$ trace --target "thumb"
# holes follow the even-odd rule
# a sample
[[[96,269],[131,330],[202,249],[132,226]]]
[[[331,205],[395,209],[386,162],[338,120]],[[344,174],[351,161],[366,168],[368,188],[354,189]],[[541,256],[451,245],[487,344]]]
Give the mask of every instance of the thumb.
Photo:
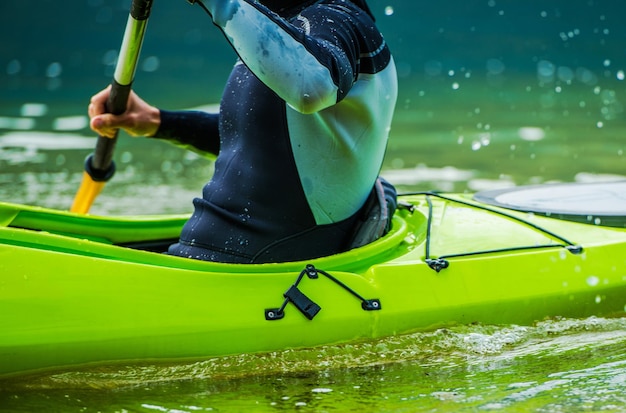
[[[109,137],[111,138],[115,136],[116,131],[120,126],[113,115],[109,114],[102,114],[92,118],[90,124],[91,129],[102,136]]]

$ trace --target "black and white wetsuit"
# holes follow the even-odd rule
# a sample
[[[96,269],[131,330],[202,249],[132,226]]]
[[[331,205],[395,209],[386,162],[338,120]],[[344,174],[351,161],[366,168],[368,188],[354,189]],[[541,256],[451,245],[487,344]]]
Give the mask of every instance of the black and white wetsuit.
[[[396,71],[390,52],[370,15],[347,0],[311,1],[290,16],[279,16],[254,0],[204,0],[214,22],[221,29],[239,57],[224,90],[219,115],[200,112],[162,111],[162,123],[155,137],[172,140],[217,155],[214,175],[204,188],[202,197],[194,200],[195,211],[181,233],[180,241],[170,247],[170,254],[211,261],[245,263],[274,262],[304,260],[346,250],[357,214],[370,194],[381,168],[397,95]]]

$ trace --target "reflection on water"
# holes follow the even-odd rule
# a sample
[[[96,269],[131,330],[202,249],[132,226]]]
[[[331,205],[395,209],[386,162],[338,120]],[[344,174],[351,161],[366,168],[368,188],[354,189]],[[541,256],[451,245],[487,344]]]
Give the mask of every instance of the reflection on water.
[[[191,200],[199,195],[203,181],[212,174],[213,166],[211,162],[191,152],[175,149],[162,142],[136,142],[143,144],[129,147],[123,141],[118,144],[116,160],[117,173],[94,204],[91,212],[95,214],[120,214],[124,215],[143,213],[152,214],[186,212],[191,211]],[[69,209],[82,179],[84,159],[94,148],[96,138],[69,133],[25,131],[15,131],[0,136],[0,201],[43,206],[65,210]]]
[[[589,318],[582,320],[549,320],[530,326],[462,326],[362,343],[253,355],[232,356],[195,363],[164,366],[146,366],[95,368],[80,372],[61,373],[20,382],[15,380],[1,396],[15,412],[24,411],[40,403],[62,402],[68,412],[97,407],[105,393],[110,411],[280,411],[284,410],[315,411],[433,411],[568,411],[575,409],[595,411],[618,411],[626,402],[626,360],[623,349],[626,344],[626,319]]]

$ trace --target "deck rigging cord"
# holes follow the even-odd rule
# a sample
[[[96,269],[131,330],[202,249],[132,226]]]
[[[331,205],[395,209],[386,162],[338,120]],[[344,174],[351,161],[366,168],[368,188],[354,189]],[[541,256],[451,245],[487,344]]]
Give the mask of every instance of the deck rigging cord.
[[[426,191],[401,194],[401,196],[419,195],[424,196],[428,207],[428,211],[425,244],[425,263],[438,273],[450,266],[449,259],[454,258],[474,256],[495,253],[552,248],[563,248],[573,254],[579,254],[583,253],[583,247],[575,244],[563,237],[538,225],[511,214],[484,206],[446,196],[436,192]],[[432,238],[433,203],[431,198],[434,197],[450,202],[485,211],[513,220],[561,242],[559,243],[510,247],[443,255],[435,258],[430,255],[430,246]],[[300,273],[296,281],[283,295],[285,299],[279,308],[265,309],[265,319],[269,321],[283,319],[286,306],[291,302],[307,319],[312,320],[322,308],[300,291],[298,286],[306,275],[309,279],[318,279],[320,274],[329,279],[355,297],[360,300],[363,310],[370,311],[381,310],[380,299],[366,299],[329,273],[316,268],[312,264],[308,264]],[[416,210],[415,204],[399,202],[398,207],[412,213]]]
[[[583,251],[583,247],[575,244],[565,238],[542,227],[526,220],[507,213],[503,211],[499,211],[485,206],[464,201],[430,191],[416,192],[401,194],[404,195],[424,195],[428,206],[427,229],[425,244],[425,261],[436,273],[450,266],[448,259],[453,258],[466,257],[494,253],[526,250],[548,248],[563,248],[573,254],[581,254]],[[436,258],[431,258],[430,254],[430,250],[433,210],[432,197],[434,197],[473,208],[487,211],[518,222],[553,238],[561,242],[560,244],[549,244],[526,246],[511,247],[462,253],[442,255]]]
[[[364,311],[376,311],[381,309],[381,304],[379,299],[366,299],[335,277],[325,271],[316,268],[312,264],[308,264],[300,273],[296,281],[283,295],[285,299],[280,308],[265,309],[265,318],[269,321],[282,319],[284,316],[284,311],[287,305],[291,302],[303,315],[311,321],[322,308],[299,290],[298,286],[303,279],[305,275],[310,279],[318,279],[320,274],[326,277],[356,298],[361,301],[361,306]]]

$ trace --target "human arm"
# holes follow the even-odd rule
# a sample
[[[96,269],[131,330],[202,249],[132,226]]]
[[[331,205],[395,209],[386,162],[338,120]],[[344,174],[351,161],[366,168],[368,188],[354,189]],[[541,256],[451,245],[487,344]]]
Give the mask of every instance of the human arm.
[[[341,7],[330,4],[321,4],[309,7],[296,18],[287,21],[254,0],[206,0],[206,4],[215,24],[221,29],[243,62],[255,75],[293,108],[301,113],[313,113],[333,105],[346,96],[354,82],[359,55],[357,34],[346,17],[346,13],[357,13],[355,6]]]
[[[219,129],[219,115],[216,113],[210,113],[202,111],[172,111],[160,110],[161,123],[153,138],[166,140],[178,146],[180,146],[206,154],[217,156],[220,148]]]
[[[199,151],[217,155],[219,151],[218,115],[199,111],[169,111],[161,110],[147,103],[132,90],[129,96],[126,112],[120,115],[107,114],[106,103],[111,90],[109,86],[92,97],[89,105],[88,112],[90,119],[90,127],[101,136],[113,137],[117,129],[123,129],[132,136],[152,137],[166,140],[184,147],[191,147]]]

